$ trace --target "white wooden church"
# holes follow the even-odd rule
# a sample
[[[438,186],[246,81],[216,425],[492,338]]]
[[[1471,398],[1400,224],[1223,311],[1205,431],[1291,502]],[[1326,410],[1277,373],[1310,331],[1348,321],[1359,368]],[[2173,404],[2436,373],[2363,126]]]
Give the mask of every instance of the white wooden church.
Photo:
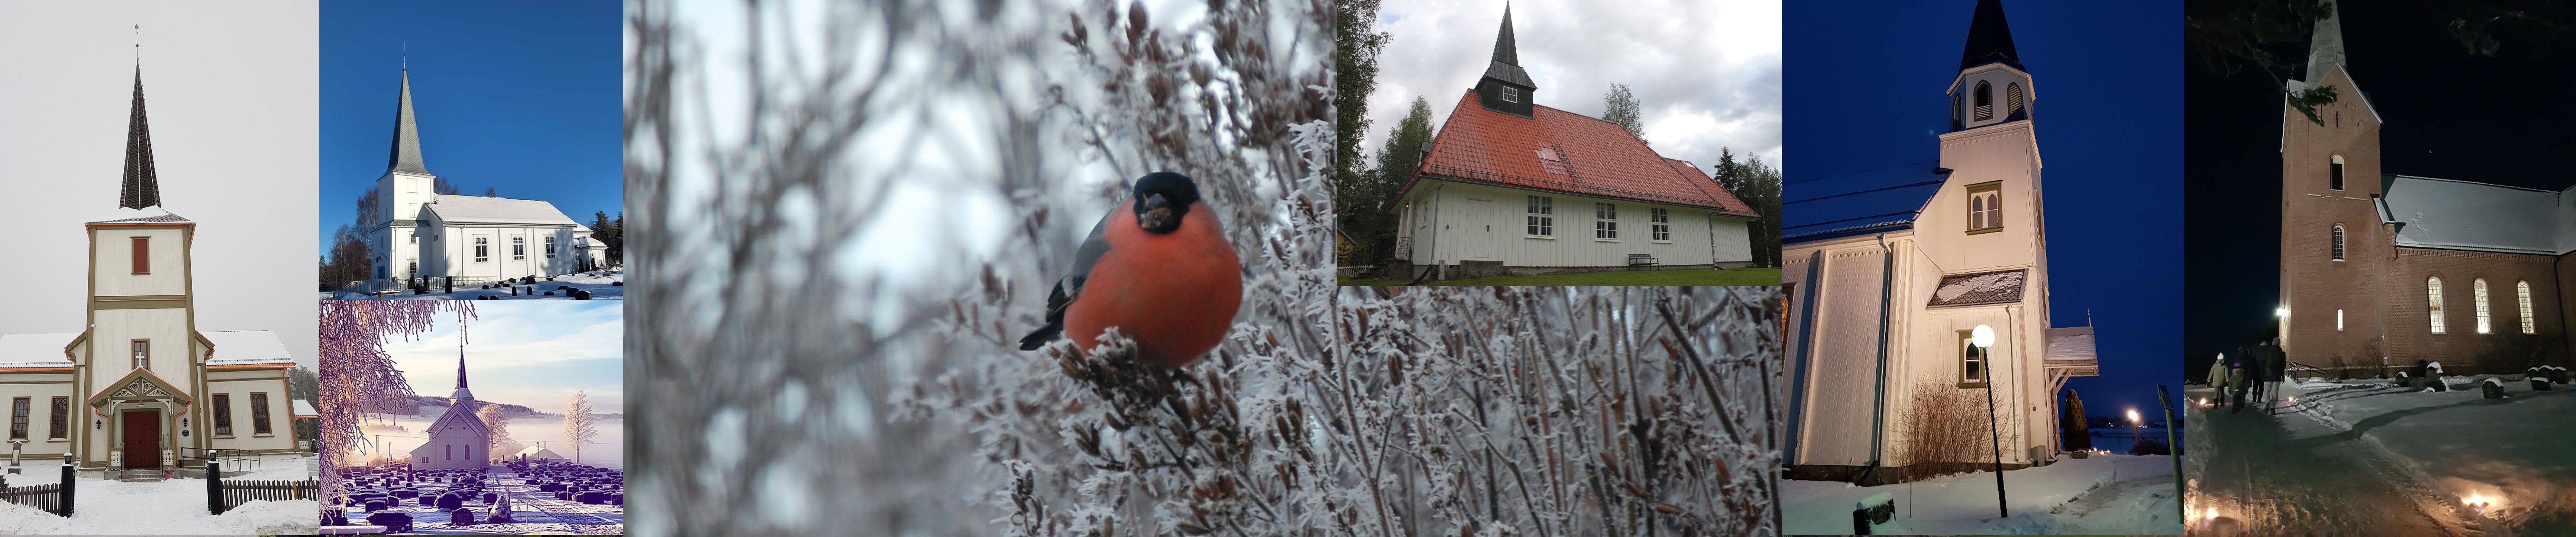
[[[410,452],[413,469],[465,469],[484,468],[491,460],[489,453],[491,432],[477,415],[480,405],[468,388],[463,357],[460,353],[455,391],[451,393],[452,405],[423,431],[429,438]]]
[[[8,440],[36,462],[72,453],[89,477],[122,476],[155,479],[184,466],[200,470],[209,449],[290,456],[303,446],[291,424],[298,416],[284,372],[294,367],[291,355],[272,331],[201,331],[191,271],[196,265],[233,262],[225,258],[198,259],[191,247],[199,224],[161,206],[139,67],[136,75],[118,209],[83,226],[91,242],[87,252],[31,252],[28,261],[86,259],[88,295],[84,309],[86,330],[78,333],[19,333],[0,336],[0,401],[9,404]],[[14,230],[23,233],[49,233],[57,230]]]
[[[1952,131],[1939,135],[1939,160],[1784,184],[1784,283],[1790,296],[1788,428],[1784,450],[1792,478],[1884,483],[1924,473],[1973,469],[1956,465],[1992,461],[1931,460],[1914,456],[1901,425],[1918,416],[1975,421],[1981,430],[1989,421],[1986,404],[1967,408],[1916,408],[1915,401],[1943,399],[1928,390],[1951,390],[1994,401],[2004,467],[2047,465],[2058,455],[2056,392],[2068,378],[2097,375],[2092,327],[2055,327],[2050,310],[2041,160],[2034,131],[2036,92],[2032,76],[2019,62],[1999,0],[1980,0],[1975,10],[1959,71],[1947,88]],[[1995,333],[1986,352],[1971,352],[1971,331],[1982,324]]]
[[[386,170],[377,180],[381,221],[370,229],[371,273],[378,282],[409,282],[417,278],[453,276],[459,284],[526,276],[554,276],[598,268],[605,264],[607,245],[591,238],[591,229],[572,219],[547,201],[437,193],[434,188],[438,176],[428,171],[423,163],[406,68],[402,75],[395,128]]]

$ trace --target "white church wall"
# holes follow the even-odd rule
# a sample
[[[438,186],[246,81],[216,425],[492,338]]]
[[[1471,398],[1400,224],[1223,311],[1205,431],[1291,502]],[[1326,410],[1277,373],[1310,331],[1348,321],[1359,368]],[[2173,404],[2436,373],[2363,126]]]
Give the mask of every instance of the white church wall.
[[[19,397],[29,398],[29,416],[27,437],[22,452],[27,457],[59,458],[60,454],[73,448],[70,438],[75,437],[90,422],[84,418],[87,407],[75,396],[70,373],[41,373],[37,374],[8,374],[0,377],[0,405],[10,405]],[[50,439],[52,401],[54,397],[74,397],[66,425],[66,439]],[[0,443],[0,460],[5,460],[10,444]],[[7,437],[0,436],[0,442],[6,442]],[[1,406],[0,410],[13,407]]]
[[[149,339],[150,367],[154,375],[175,386],[189,386],[195,376],[191,351],[196,347],[189,331],[187,310],[179,308],[156,308],[152,309],[102,309],[94,311],[96,326],[90,331],[92,347],[97,355],[90,363],[91,385],[100,390],[116,389],[110,384],[132,371],[132,339]]]
[[[216,434],[215,422],[204,423],[195,429],[210,435],[212,447],[220,449],[237,449],[267,451],[292,450],[294,446],[290,394],[285,380],[274,370],[252,371],[222,371],[226,376],[243,375],[265,375],[266,378],[242,378],[227,380],[208,380],[205,395],[200,397],[201,404],[211,409],[213,394],[223,394],[228,396],[231,416],[231,436]],[[255,393],[266,393],[271,432],[264,436],[257,433],[255,415],[251,396]]]
[[[1434,200],[1435,211],[1420,229],[1439,236],[1427,259],[1454,265],[1460,261],[1499,261],[1509,267],[1626,266],[1628,254],[1649,254],[1665,265],[1701,265],[1713,262],[1708,210],[1575,195],[1458,183],[1444,183],[1425,198]],[[1551,236],[1537,236],[1526,233],[1528,196],[1545,196],[1551,200],[1553,223]],[[1616,204],[1616,239],[1596,238],[1596,203]],[[1657,241],[1652,237],[1652,208],[1666,210],[1669,239]]]
[[[1730,217],[1709,216],[1709,236],[1715,262],[1748,262],[1752,260],[1752,250],[1749,231],[1749,221]]]
[[[92,229],[95,253],[93,282],[96,286],[96,294],[101,296],[176,295],[187,294],[184,260],[183,230],[173,227],[100,226]],[[149,275],[136,275],[131,272],[133,259],[130,243],[132,237],[148,237]]]
[[[1878,375],[1881,282],[1886,256],[1873,242],[1825,249],[1819,274],[1825,279],[1815,288],[1813,317],[1804,321],[1813,347],[1802,354],[1806,376],[1796,381],[1804,393],[1798,454],[1794,454],[1794,464],[1857,465],[1869,463]]]
[[[1950,134],[1942,138],[1941,166],[1954,170],[1914,224],[1926,255],[1945,272],[1955,274],[1996,268],[2035,265],[2039,257],[2038,216],[2040,204],[2037,187],[2040,170],[2030,122],[2021,122]],[[1968,187],[1990,183],[1997,184],[2001,194],[2003,226],[1999,231],[1970,234]]]

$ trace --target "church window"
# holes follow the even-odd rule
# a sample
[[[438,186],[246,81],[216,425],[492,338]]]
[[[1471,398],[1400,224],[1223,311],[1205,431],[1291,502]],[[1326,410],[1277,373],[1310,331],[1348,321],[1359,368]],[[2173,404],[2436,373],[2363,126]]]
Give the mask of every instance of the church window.
[[[488,237],[474,237],[474,262],[489,262],[489,254]]]
[[[30,397],[16,397],[13,402],[13,419],[10,439],[24,439],[28,437],[30,402]]]
[[[443,446],[445,454],[445,460],[449,460],[451,461],[454,459],[453,444],[447,444]]]
[[[1652,239],[1656,241],[1670,241],[1669,212],[1664,208],[1650,208],[1651,231]]]
[[[1954,93],[1950,95],[1951,99],[1950,106],[1954,122],[1959,121],[1963,119],[1962,106],[1962,100],[1960,94]]]
[[[2490,320],[2488,295],[2486,282],[2482,279],[2475,279],[2473,283],[2473,291],[2474,311],[2476,322],[2476,332],[2480,334],[2490,333]]]
[[[2008,83],[2006,93],[2007,115],[2020,112],[2024,104],[2024,95],[2023,90],[2016,81],[2012,83]]]
[[[149,355],[149,339],[136,339],[131,341],[132,345],[133,359],[133,367],[136,369],[148,369],[150,364]]]
[[[525,237],[512,237],[512,259],[517,260],[522,260],[526,258],[525,253]]]
[[[2445,334],[2445,320],[2443,314],[2443,303],[2441,293],[2441,280],[2437,277],[2430,277],[2428,281],[2428,296],[2430,320],[2430,331],[2434,334]]]
[[[1502,88],[1502,99],[1507,102],[1518,102],[1518,92],[1517,88],[1507,86]]]
[[[2536,334],[2536,326],[2531,303],[2531,291],[2527,281],[2518,281],[2516,287],[2521,333],[2526,334]]]
[[[69,397],[58,396],[52,398],[50,421],[50,439],[62,439],[67,438],[67,429],[69,410]]]
[[[406,233],[408,239],[408,243],[413,244],[417,244],[419,241],[418,232]]]
[[[2344,190],[2344,158],[2340,155],[2332,155],[2330,165],[2330,189],[2335,190]]]
[[[1972,233],[1994,230],[2002,228],[2001,210],[2000,182],[1967,186],[1968,198],[1968,231]]]
[[[1617,239],[1617,210],[1615,204],[1609,203],[1595,203],[1596,239]]]
[[[1553,236],[1552,196],[1528,196],[1526,223],[1526,234],[1536,236]]]
[[[150,274],[149,237],[132,237],[131,243],[132,253],[132,274],[139,275]]]
[[[2336,331],[2345,331],[2344,318],[2344,310],[2340,309],[2336,309]]]
[[[1980,81],[1975,88],[1974,99],[1974,120],[1980,121],[1993,119],[1993,102],[1992,89],[1986,81]]]
[[[1957,388],[1980,388],[1987,384],[1987,367],[1986,351],[1974,348],[1970,331],[1963,330],[1958,331],[1960,354],[1960,375]]]
[[[254,430],[254,434],[266,435],[272,433],[267,397],[267,393],[251,393],[250,398]]]
[[[407,262],[406,279],[417,277],[419,261],[417,260],[412,260]]]
[[[212,394],[212,407],[214,422],[214,434],[218,436],[231,436],[233,432],[229,394]]]
[[[2346,243],[2345,229],[2339,224],[2332,227],[2332,261],[2345,261]]]
[[[545,238],[545,249],[546,257],[550,259],[555,258],[557,253],[556,238],[551,235]]]

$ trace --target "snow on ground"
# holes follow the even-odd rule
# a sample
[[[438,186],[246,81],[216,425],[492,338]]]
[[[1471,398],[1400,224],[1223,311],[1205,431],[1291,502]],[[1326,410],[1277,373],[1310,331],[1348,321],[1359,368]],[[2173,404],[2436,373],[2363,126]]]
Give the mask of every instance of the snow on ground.
[[[413,534],[444,535],[615,535],[624,533],[622,505],[588,504],[556,499],[551,492],[538,492],[538,488],[516,474],[502,473],[487,478],[486,492],[510,494],[514,522],[501,524],[481,523],[463,526],[451,526],[449,516],[433,507],[425,507],[412,500],[404,500],[401,505],[386,510],[410,514],[414,521]],[[464,505],[476,513],[477,520],[485,520],[488,505],[475,498]],[[370,513],[362,509],[346,508],[344,512],[353,524],[362,524]]]
[[[1864,487],[1841,482],[1784,480],[1780,485],[1786,534],[1848,534],[1852,531],[1850,513],[1859,500],[1885,491],[1896,498],[1895,517],[1873,530],[1883,534],[2064,534],[2075,533],[2176,534],[2183,530],[2172,474],[2172,459],[2167,456],[2096,455],[2087,459],[2062,458],[2055,464],[2004,472],[2011,517],[1998,518],[1994,476],[1991,472],[1974,472],[1909,483]]]
[[[568,286],[574,289],[591,291],[595,300],[622,300],[624,288],[616,284],[625,280],[625,271],[620,269],[594,271],[556,277],[550,281],[542,279],[532,284],[519,284],[519,288],[535,287],[534,293],[514,295],[506,285],[484,290],[482,284],[471,286],[459,285],[453,293],[440,292],[442,287],[432,286],[429,293],[414,295],[407,290],[383,297],[400,300],[474,300],[486,296],[501,300],[572,300],[569,290],[558,290],[558,286]],[[325,299],[350,300],[364,300],[377,299],[375,295],[353,292],[343,292]],[[543,294],[549,291],[555,292],[552,296]]]
[[[206,482],[202,479],[174,479],[157,482],[132,483],[84,477],[75,483],[75,514],[68,519],[18,504],[0,503],[0,534],[136,535],[145,534],[311,534],[317,527],[320,503],[309,500],[273,502],[247,514],[237,508],[223,517],[206,514]],[[230,478],[236,480],[310,480],[303,458],[270,455],[261,462],[261,471]],[[22,474],[5,476],[8,487],[60,483],[59,464],[29,465]],[[305,514],[302,518],[292,518],[295,513]]]
[[[2450,391],[2435,392],[2425,388],[2398,388],[2388,381],[2371,379],[2343,381],[2304,379],[2283,389],[2286,413],[2294,413],[2336,431],[2335,439],[2358,441],[2362,449],[2388,460],[2447,505],[2476,498],[2489,504],[2484,509],[2458,508],[2460,515],[2484,526],[2520,533],[2576,534],[2576,426],[2576,391],[2565,385],[2538,392],[2521,375],[2441,376]],[[2507,398],[2485,399],[2478,387],[2487,379],[2500,380]]]
[[[313,500],[292,500],[282,501],[252,500],[236,507],[216,517],[217,531],[221,533],[252,535],[310,535],[318,532],[318,515],[322,504]]]
[[[0,534],[15,535],[70,534],[68,522],[63,518],[33,507],[12,503],[0,502]]]
[[[2095,449],[2124,454],[2139,440],[2148,440],[2159,443],[2168,443],[2167,430],[2159,427],[2146,427],[2133,430],[2128,427],[2100,427],[2089,430],[2092,436],[2090,445]],[[2182,436],[2182,431],[2174,431],[2173,438],[2178,442]]]

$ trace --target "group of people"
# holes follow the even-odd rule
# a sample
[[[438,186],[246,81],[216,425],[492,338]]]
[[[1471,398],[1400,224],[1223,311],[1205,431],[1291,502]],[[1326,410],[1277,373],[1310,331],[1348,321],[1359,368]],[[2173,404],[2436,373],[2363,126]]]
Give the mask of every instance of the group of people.
[[[2273,407],[2273,402],[2278,394],[2278,384],[2284,379],[2285,357],[2275,339],[2239,350],[2233,357],[2225,353],[2220,354],[2208,374],[2207,382],[2217,389],[2221,401],[2231,406],[2231,413],[2242,412],[2249,394],[2268,413]]]

